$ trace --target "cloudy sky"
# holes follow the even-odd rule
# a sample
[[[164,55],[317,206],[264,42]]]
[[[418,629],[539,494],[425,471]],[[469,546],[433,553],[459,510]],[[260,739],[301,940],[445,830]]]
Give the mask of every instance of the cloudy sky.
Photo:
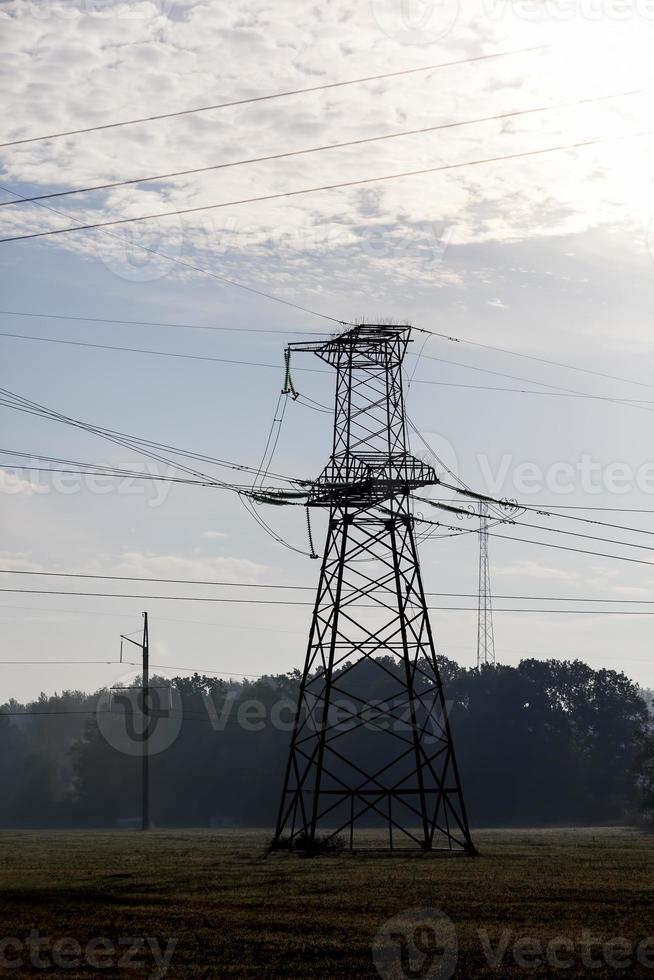
[[[460,122],[470,125],[0,209],[0,238],[148,214],[227,204],[181,216],[0,245],[2,386],[78,419],[250,466],[261,459],[281,388],[284,343],[301,331],[319,334],[331,325],[315,313],[344,320],[398,317],[422,328],[556,362],[547,364],[464,344],[415,335],[408,366],[410,417],[443,459],[471,486],[538,505],[640,509],[653,513],[567,512],[654,532],[654,454],[652,448],[651,314],[654,297],[652,53],[654,1],[430,2],[388,0],[310,5],[243,0],[239,5],[187,0],[144,2],[3,0],[0,4],[0,67],[4,110],[0,143],[392,72],[468,61],[448,67],[142,124],[0,148],[0,202]],[[62,477],[0,468],[2,568],[315,585],[319,564],[267,536],[232,494],[218,489]],[[152,660],[161,665],[248,674],[289,669],[303,662],[309,607],[7,593],[0,594],[4,660],[117,660],[119,633],[137,629],[142,608],[152,616]],[[642,545],[637,549],[519,528],[504,533],[636,558],[641,564],[491,538],[492,576],[497,595],[572,598],[654,600],[648,536],[559,519],[548,525]],[[602,615],[612,606],[569,603],[594,615],[499,611],[540,604],[496,599],[497,658],[511,664],[526,656],[580,656],[594,666],[615,666],[654,687],[650,615]],[[155,465],[82,431],[2,407],[4,450],[133,467]],[[288,404],[272,468],[296,476],[316,476],[329,456],[329,416],[296,401]],[[126,668],[104,664],[1,666],[2,698],[118,682]],[[477,582],[477,540],[473,534],[425,541],[421,552],[429,591],[473,593]],[[461,598],[462,611],[433,610],[438,649],[467,665],[475,660],[475,600]],[[4,589],[166,594],[166,586],[1,575]],[[294,360],[295,387],[323,405],[333,398],[332,379],[306,356]],[[472,166],[249,204],[227,202],[476,161]],[[302,510],[260,512],[292,546],[308,549]],[[169,594],[261,597],[263,591],[172,587]],[[109,350],[108,345],[199,355],[208,360]],[[70,320],[66,316],[142,321],[142,325]],[[42,338],[106,345],[101,349],[48,342]],[[233,279],[285,303],[225,283]],[[482,122],[475,120],[533,109],[544,110]]]

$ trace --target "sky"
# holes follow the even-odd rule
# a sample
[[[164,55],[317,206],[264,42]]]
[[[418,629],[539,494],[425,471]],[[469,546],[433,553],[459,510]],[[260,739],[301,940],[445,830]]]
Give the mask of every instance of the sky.
[[[244,0],[239,5],[178,0],[146,2],[4,0],[0,5],[0,64],[4,109],[0,143],[380,74],[467,61],[429,71],[135,125],[0,148],[0,202],[459,122],[464,126],[29,204],[0,206],[0,238],[165,211],[226,205],[185,215],[1,244],[0,386],[78,419],[250,466],[260,462],[283,383],[283,346],[302,332],[320,337],[340,320],[395,318],[423,329],[556,362],[549,364],[416,333],[407,360],[408,414],[440,458],[473,488],[534,505],[640,509],[653,513],[567,512],[654,532],[653,390],[649,375],[654,278],[652,68],[654,2],[608,0],[437,2],[378,0],[317,6]],[[309,558],[304,511],[265,507],[259,512],[296,551],[268,537],[229,490],[121,480],[105,481],[14,469],[0,456],[1,568],[315,586],[319,563]],[[303,664],[311,606],[37,594],[41,590],[311,600],[311,594],[33,577],[2,572],[0,602],[3,657],[0,700],[122,683],[134,669],[118,664],[119,634],[139,629],[142,609],[150,611],[152,660],[163,674],[198,669],[231,676],[288,670]],[[514,527],[494,531],[638,559],[628,562],[491,537],[497,660],[513,665],[525,657],[580,657],[593,666],[622,669],[644,686],[654,686],[650,615],[603,615],[611,605],[567,602],[573,613],[512,612],[544,604],[499,596],[575,598],[653,600],[648,535],[557,520],[548,526],[640,544],[637,549]],[[1,407],[4,450],[152,470],[153,462],[77,429]],[[298,477],[316,477],[329,458],[331,417],[298,401],[287,405],[272,469]],[[424,541],[421,554],[427,591],[474,595],[477,587],[478,537],[473,533]],[[469,667],[476,661],[476,600],[435,597],[431,616],[439,651]],[[334,379],[306,354],[293,357],[294,384],[303,395],[330,406]],[[475,165],[248,204],[228,202],[460,163]],[[107,349],[129,347],[217,359],[210,361]],[[73,320],[69,316],[144,322],[140,325]],[[541,111],[489,121],[474,121],[533,108]],[[314,517],[314,537],[321,542],[325,520]],[[272,299],[214,278],[238,280]],[[106,345],[95,349],[50,340]]]

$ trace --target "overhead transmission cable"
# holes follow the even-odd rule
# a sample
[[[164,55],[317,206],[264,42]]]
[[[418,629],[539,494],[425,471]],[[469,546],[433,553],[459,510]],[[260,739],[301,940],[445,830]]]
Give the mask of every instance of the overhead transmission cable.
[[[340,326],[348,325],[347,322],[329,314],[308,307],[231,278],[219,274],[212,270],[177,257],[154,247],[132,240],[103,228],[102,233],[125,246],[139,249],[149,254],[154,255],[181,267],[209,277],[228,286],[234,287],[285,306],[334,323]],[[36,206],[40,207],[52,213],[75,221],[74,216],[41,202],[35,202]],[[5,185],[0,185],[0,189],[23,201],[23,196]]]
[[[540,356],[533,355],[511,349],[486,344],[442,333],[428,329],[427,333],[431,336],[457,344],[476,347],[485,350],[501,353],[552,366],[575,371],[589,375],[632,385],[654,389],[654,384],[644,382],[630,378],[626,378],[568,363],[556,361]]]
[[[24,204],[85,194],[211,172],[336,150],[420,135],[427,135],[435,132],[540,113],[635,96],[642,94],[642,90],[633,90],[553,104],[503,112],[465,120],[453,121],[428,126],[310,147],[229,161],[198,167],[139,177],[118,180],[24,197],[18,200],[0,202],[0,208],[18,206]]]
[[[160,445],[148,440],[142,440],[85,423],[45,408],[6,389],[0,388],[0,394],[9,395],[9,400],[0,400],[0,404],[33,414],[75,426],[138,452],[143,455],[177,468],[213,485],[236,492],[246,508],[259,525],[280,544],[303,555],[307,553],[288,543],[283,537],[272,530],[266,521],[258,515],[246,497],[252,493],[251,487],[237,484],[230,484],[189,467],[175,460],[171,460],[153,451],[148,447]],[[229,468],[248,470],[252,468],[232,464]],[[191,455],[180,450],[180,455]],[[276,475],[274,479],[281,479]],[[287,477],[282,479],[288,482]]]
[[[488,535],[501,539],[534,545],[551,549],[559,550],[596,557],[601,557],[624,562],[650,566],[654,566],[654,561],[600,552],[531,539],[527,539],[494,531],[488,531]],[[425,524],[446,529],[452,531],[459,532],[463,529],[451,525],[422,518],[415,518]],[[479,533],[477,529],[472,529],[471,533]]]
[[[194,476],[211,481],[216,485],[231,488],[250,490],[248,486],[230,484],[188,467],[178,461],[169,459],[151,451],[156,450],[168,451],[183,457],[201,461],[242,472],[256,472],[256,468],[206,455],[187,451],[168,445],[81,421],[40,405],[4,388],[0,388],[0,403],[10,408],[77,427],[157,460],[178,469],[185,470]],[[301,482],[293,478],[269,472],[270,478],[293,484]]]
[[[622,541],[610,538],[557,528],[548,527],[508,517],[502,522],[516,526],[539,530],[549,533],[559,534],[596,541],[603,543],[614,544],[623,547],[649,551],[654,553],[654,546]],[[433,507],[440,509],[446,509],[451,512],[453,511],[471,518],[476,516],[471,512],[459,509],[440,504],[432,504]],[[426,498],[418,498],[427,502],[432,503]]]
[[[227,108],[240,106],[343,87],[438,70],[445,68],[502,58],[547,49],[551,45],[540,45],[525,48],[476,56],[432,65],[403,69],[345,80],[244,98],[203,106],[105,123],[93,126],[12,140],[0,143],[0,149],[8,147],[128,126],[184,116]]]
[[[213,363],[224,363],[242,366],[249,366],[279,371],[279,364],[239,359],[223,358],[215,356],[137,347],[129,347],[113,344],[105,344],[61,338],[21,334],[0,331],[0,337],[15,340],[111,351]],[[412,378],[412,384],[423,384],[477,390],[504,391],[513,393],[577,398],[623,405],[645,411],[653,411],[647,405],[654,405],[654,400],[624,398],[578,391],[573,389],[565,389],[532,379],[521,379],[516,377],[515,380],[523,380],[533,384],[542,385],[544,390],[540,391],[499,387],[480,386],[440,381],[422,378]],[[489,369],[431,357],[436,361],[485,373],[500,374]],[[328,374],[329,372],[318,369],[299,366],[293,370],[317,374]],[[332,409],[314,402],[316,408],[332,415]],[[305,395],[298,395],[301,403],[314,401]],[[503,374],[502,376],[511,378],[515,376]]]
[[[593,400],[607,401],[630,405],[648,411],[653,411],[643,407],[649,404],[654,404],[654,402],[643,399],[627,399],[578,391],[578,390],[522,377],[486,368],[441,358],[435,355],[422,354],[424,358],[443,364],[462,368],[509,379],[520,382],[532,384],[548,389],[556,393],[561,393],[567,396],[579,396]]]
[[[0,238],[0,243],[10,243],[135,223],[220,209],[224,208],[276,200],[406,178],[505,161],[521,159],[546,154],[594,146],[618,140],[643,138],[654,134],[654,129],[644,132],[601,137],[567,144],[455,163],[339,182],[208,204],[157,212],[136,216],[97,221],[60,228]]]
[[[315,602],[290,599],[264,599],[167,595],[150,595],[118,593],[85,592],[65,590],[49,590],[0,588],[0,593],[80,597],[160,601],[243,604],[248,605],[265,605],[313,607]],[[585,610],[529,608],[520,607],[510,608],[499,608],[497,612],[582,615],[654,616],[654,610],[646,611],[622,610]],[[434,611],[477,612],[478,606],[444,606],[428,606],[427,608]],[[373,602],[363,608],[379,608]]]
[[[87,580],[141,582],[152,584],[172,584],[188,586],[204,586],[226,588],[285,591],[315,592],[315,587],[311,585],[280,583],[241,582],[217,580],[197,580],[128,575],[105,575],[96,573],[70,572],[1,568],[0,574],[53,578],[69,578]],[[568,602],[629,605],[654,605],[654,598],[648,599],[610,598],[581,596],[495,594],[494,598],[500,600],[551,602]],[[477,593],[426,591],[424,595],[443,598],[477,598]],[[205,624],[201,621],[190,621],[194,624],[221,626],[229,627],[229,624],[217,623]]]
[[[0,315],[7,316],[94,323],[152,327],[223,332],[270,334],[277,335],[291,335],[312,336],[315,331],[286,328],[249,327],[218,325],[213,324],[209,325],[139,320],[121,319],[106,317],[94,317],[71,314],[44,313],[10,310],[0,310]]]

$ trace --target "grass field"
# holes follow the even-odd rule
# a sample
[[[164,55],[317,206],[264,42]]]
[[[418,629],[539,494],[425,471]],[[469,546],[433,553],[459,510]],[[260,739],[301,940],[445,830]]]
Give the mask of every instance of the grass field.
[[[479,858],[352,856],[304,859],[281,854],[263,856],[268,833],[256,831],[155,831],[146,836],[132,832],[0,832],[0,939],[16,938],[22,945],[0,944],[5,964],[14,964],[14,976],[33,976],[56,972],[71,977],[158,977],[153,950],[163,953],[170,939],[177,939],[167,976],[177,978],[231,977],[344,978],[378,977],[371,950],[377,932],[389,918],[407,910],[432,906],[452,918],[458,938],[458,961],[454,975],[436,955],[432,962],[422,933],[416,941],[428,958],[409,947],[409,959],[385,966],[384,976],[440,977],[589,976],[654,976],[654,946],[628,951],[654,934],[654,839],[629,829],[487,831],[475,835],[482,854]],[[128,954],[127,937],[155,937],[158,943],[136,954],[142,966],[117,965]],[[42,938],[41,963],[55,963],[50,969],[32,965],[27,939],[31,929],[39,929]],[[514,942],[529,939],[545,944],[560,936],[570,943],[539,955],[537,947]],[[483,944],[506,946],[505,956],[494,968],[487,962]],[[87,956],[87,943],[100,936],[111,944],[97,944]],[[66,937],[75,942],[71,945],[52,946]],[[555,954],[568,965],[549,962]],[[606,943],[621,936],[624,945]]]

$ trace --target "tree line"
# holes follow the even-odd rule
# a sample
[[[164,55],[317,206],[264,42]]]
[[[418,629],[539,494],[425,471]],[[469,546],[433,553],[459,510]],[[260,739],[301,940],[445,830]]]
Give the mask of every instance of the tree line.
[[[654,734],[650,696],[620,671],[594,670],[580,661],[524,660],[516,667],[496,665],[477,672],[443,657],[439,660],[470,821],[473,826],[509,826],[654,822]],[[251,680],[227,681],[200,675],[153,680],[160,709],[174,727],[171,745],[151,755],[151,816],[155,826],[272,826],[276,818],[300,677],[298,671]],[[24,704],[9,699],[0,708],[0,780],[0,827],[113,827],[139,816],[141,763],[138,753],[127,754],[108,736],[101,705],[113,704],[106,691],[87,693],[72,690]]]

